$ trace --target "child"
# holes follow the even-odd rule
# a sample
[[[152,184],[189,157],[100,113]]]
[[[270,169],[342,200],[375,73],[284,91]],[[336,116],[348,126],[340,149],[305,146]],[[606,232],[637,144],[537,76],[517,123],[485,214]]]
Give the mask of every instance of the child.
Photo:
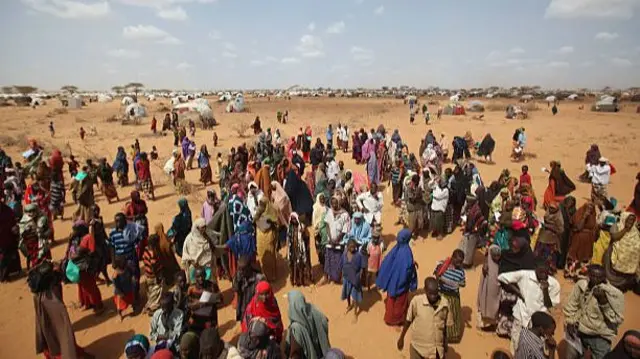
[[[369,256],[368,259],[368,266],[367,287],[369,291],[371,289],[370,284],[375,282],[377,278],[377,274],[381,265],[382,259],[382,253],[384,250],[384,245],[379,235],[373,237],[371,242],[368,244],[367,251]]]
[[[75,177],[76,176],[78,172],[79,164],[75,159],[76,158],[72,155],[70,155],[68,165],[68,169],[71,176],[71,177]]]
[[[191,313],[191,317],[189,321],[190,328],[194,330],[199,331],[209,328],[216,328],[218,325],[218,306],[222,301],[222,296],[217,283],[206,279],[206,272],[204,267],[196,267],[193,272],[193,284],[189,286],[187,291],[188,303],[188,308]]]
[[[155,116],[153,116],[151,123],[151,130],[154,135],[157,133],[157,120]]]
[[[362,276],[362,272],[365,267],[366,263],[363,256],[357,249],[357,244],[354,239],[350,239],[347,244],[347,250],[343,255],[342,262],[343,284],[341,300],[347,300],[348,305],[347,312],[352,308],[351,300],[353,297],[355,309],[354,312],[356,322],[359,312],[358,304],[361,303],[363,298],[361,280]]]
[[[195,122],[191,119],[189,119],[188,126],[189,124],[190,136],[193,138],[195,136],[196,130]]]
[[[152,147],[152,151],[150,153],[150,159],[153,160],[157,160],[159,156],[158,151],[155,145],[153,146]]]
[[[52,138],[55,136],[55,131],[53,122],[51,121],[49,125],[49,131]]]
[[[532,180],[530,174],[528,174],[528,171],[529,169],[527,165],[523,165],[521,169],[522,171],[519,182],[520,182],[520,186],[521,186],[526,183],[526,184],[530,185],[532,184]]]
[[[410,124],[413,124],[415,120],[415,115],[413,111],[411,111],[410,114]]]
[[[402,194],[402,182],[404,173],[403,168],[403,164],[402,159],[398,158],[396,161],[394,166],[392,167],[391,174],[392,193],[393,203],[396,207],[399,205]]]
[[[113,278],[114,288],[114,300],[116,308],[120,317],[122,322],[124,318],[124,311],[135,302],[135,277],[131,269],[127,266],[127,262],[125,258],[121,256],[117,256],[114,260],[113,266],[117,275]]]
[[[213,139],[214,147],[217,147],[218,145],[218,136],[216,132],[214,132],[213,135]]]
[[[223,165],[222,153],[219,152],[217,155],[217,160],[216,158],[217,164],[217,175],[220,176]]]
[[[466,278],[463,266],[464,258],[464,252],[459,249],[455,249],[451,256],[443,261],[438,262],[434,274],[439,283],[440,292],[442,296],[446,298],[449,304],[449,309],[453,319],[446,329],[447,340],[451,343],[458,343],[462,336],[462,328],[463,320],[461,316],[462,312],[460,298],[460,288],[466,287]]]
[[[81,140],[84,140],[85,138],[86,132],[82,126],[80,129],[80,132],[79,132]]]
[[[163,284],[164,284],[162,263],[160,262],[159,251],[159,236],[155,234],[149,236],[148,240],[148,244],[145,249],[142,258],[144,265],[144,272],[146,280],[147,290],[147,303],[144,311],[150,316],[160,307],[160,299],[163,293]]]
[[[184,271],[180,271],[175,274],[174,281],[175,284],[172,291],[174,298],[175,308],[182,310],[185,314],[185,319],[188,312],[188,298],[187,294],[188,290],[188,282]]]

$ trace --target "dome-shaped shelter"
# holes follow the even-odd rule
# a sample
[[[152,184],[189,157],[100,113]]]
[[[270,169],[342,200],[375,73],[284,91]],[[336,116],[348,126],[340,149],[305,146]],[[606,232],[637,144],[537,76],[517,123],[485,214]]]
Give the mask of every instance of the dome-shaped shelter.
[[[147,115],[146,108],[142,105],[138,103],[131,103],[126,107],[124,115],[130,118],[139,118],[146,117]]]
[[[135,101],[132,97],[128,96],[122,97],[121,104],[127,106],[132,104],[136,102]]]
[[[243,112],[245,108],[245,103],[244,98],[242,95],[238,95],[238,96],[227,104],[226,111],[227,112]]]

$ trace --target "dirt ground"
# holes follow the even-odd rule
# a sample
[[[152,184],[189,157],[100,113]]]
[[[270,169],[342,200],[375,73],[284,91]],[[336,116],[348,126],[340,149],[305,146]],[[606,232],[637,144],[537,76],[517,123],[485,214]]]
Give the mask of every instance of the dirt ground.
[[[288,100],[247,99],[250,113],[232,114],[223,113],[223,106],[212,102],[219,125],[215,129],[220,139],[218,148],[213,148],[212,131],[197,130],[196,145],[207,144],[211,153],[226,153],[231,146],[253,141],[253,137],[239,138],[236,128],[243,122],[249,123],[259,114],[263,128],[277,128],[276,111],[289,110],[290,122],[280,127],[284,136],[292,136],[300,128],[312,123],[315,135],[324,139],[324,129],[330,123],[347,123],[350,129],[363,127],[368,129],[382,124],[389,129],[398,128],[404,141],[408,141],[411,151],[416,151],[427,130],[431,128],[437,136],[444,131],[450,139],[470,129],[478,141],[489,131],[496,141],[495,165],[477,164],[486,183],[496,179],[503,168],[519,175],[521,165],[528,163],[537,195],[540,200],[547,184],[547,175],[540,170],[552,160],[559,160],[577,185],[576,197],[581,204],[589,196],[590,186],[576,181],[582,170],[585,152],[592,143],[599,144],[602,154],[610,159],[618,171],[612,178],[610,192],[625,208],[632,198],[640,151],[640,115],[635,114],[635,105],[627,105],[622,113],[604,114],[578,109],[579,103],[561,103],[555,117],[544,103],[526,120],[505,120],[503,111],[486,112],[483,121],[473,120],[471,116],[446,116],[428,126],[418,117],[414,126],[409,124],[409,110],[400,100],[382,99],[308,98]],[[106,117],[121,113],[119,102],[90,104],[83,108],[47,117],[59,104],[55,100],[35,109],[10,107],[0,108],[0,145],[16,160],[26,148],[26,137],[36,137],[49,149],[54,146],[60,148],[67,157],[71,149],[79,159],[105,157],[112,163],[118,145],[129,148],[137,137],[144,151],[150,151],[153,144],[158,147],[161,159],[152,165],[157,201],[149,203],[149,220],[151,226],[160,221],[168,228],[177,211],[176,196],[170,181],[161,170],[172,149],[172,136],[153,136],[149,129],[150,116],[137,126],[106,122]],[[376,290],[365,292],[362,313],[356,322],[352,313],[345,314],[346,302],[340,302],[340,285],[325,285],[301,288],[307,299],[321,309],[329,318],[331,344],[354,358],[408,358],[408,349],[398,353],[396,346],[399,331],[384,325],[384,295]],[[99,358],[121,358],[125,341],[136,332],[148,334],[149,320],[148,316],[127,317],[122,324],[113,310],[99,316],[71,308],[77,297],[76,285],[66,285],[64,296],[79,344]],[[34,312],[30,293],[23,277],[8,284],[0,284],[0,358],[34,358]],[[462,342],[451,346],[446,358],[486,358],[495,348],[508,348],[508,341],[493,334],[480,332],[475,327],[477,289],[481,272],[482,254],[476,253],[474,268],[467,271],[467,287],[461,290],[465,330]],[[419,283],[432,272],[436,261],[448,256],[460,241],[461,233],[457,231],[440,242],[430,238],[418,241],[412,249],[419,266]],[[240,329],[234,321],[234,311],[230,305],[232,295],[229,281],[223,281],[220,286],[224,292],[226,306],[219,311],[220,330],[225,340],[236,342]],[[530,157],[523,163],[510,162],[511,137],[516,127],[526,127]],[[619,332],[640,327],[640,313],[632,309],[640,303],[640,298],[628,292],[625,296],[625,320]],[[281,256],[279,263],[280,278],[275,285],[283,319],[287,323],[287,293],[290,288],[286,267]],[[187,172],[187,179],[196,189],[188,198],[195,218],[200,211],[206,191],[198,182],[199,170]],[[112,224],[113,215],[124,207],[131,188],[119,188],[120,202],[108,205],[102,195],[98,198],[106,223]],[[54,259],[63,257],[71,221],[55,221]],[[400,228],[394,225],[398,211],[388,204],[384,209],[383,234],[385,241],[392,242]],[[160,102],[168,103],[167,98],[152,102],[142,102],[161,123],[164,113],[155,111]],[[99,284],[107,309],[113,309],[112,288]],[[559,343],[562,336],[562,316],[560,307],[551,311],[558,322],[556,337]],[[349,154],[338,154],[348,168],[364,173],[363,167],[355,165]],[[77,132],[82,125],[89,132],[93,126],[98,132],[81,141]],[[563,305],[573,285],[561,279]],[[56,126],[56,137],[51,139],[46,128],[50,120]],[[314,275],[319,279],[321,271],[313,252]],[[68,194],[67,217],[73,212],[74,206]],[[390,203],[391,192],[384,190],[385,202]]]

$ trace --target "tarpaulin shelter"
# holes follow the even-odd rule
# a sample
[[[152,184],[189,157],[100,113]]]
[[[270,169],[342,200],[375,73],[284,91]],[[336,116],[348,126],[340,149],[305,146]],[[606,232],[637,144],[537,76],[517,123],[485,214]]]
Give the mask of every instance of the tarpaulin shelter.
[[[139,118],[146,117],[147,113],[145,107],[138,103],[133,103],[131,104],[130,104],[126,107],[124,115],[127,116],[131,118]]]
[[[197,101],[199,99],[185,103],[179,104],[173,107],[173,111],[181,115],[182,120],[186,120],[191,119],[198,120],[206,127],[210,127],[218,124],[217,123],[214,117],[212,109],[202,101]]]
[[[601,112],[619,112],[619,106],[617,98],[607,95],[603,95],[601,99],[594,104],[591,109],[592,111]]]
[[[243,112],[245,108],[245,104],[243,95],[237,95],[235,99],[231,100],[227,105],[226,110],[226,112]]]
[[[449,103],[448,105],[444,107],[443,112],[443,114],[448,115],[464,115],[466,114],[465,109],[461,104],[457,103]]]
[[[129,96],[126,96],[122,98],[121,104],[126,106],[131,104],[135,103],[134,99],[133,98]]]
[[[485,111],[485,107],[483,103],[481,101],[475,100],[469,103],[467,107],[467,111],[472,112],[483,112]]]

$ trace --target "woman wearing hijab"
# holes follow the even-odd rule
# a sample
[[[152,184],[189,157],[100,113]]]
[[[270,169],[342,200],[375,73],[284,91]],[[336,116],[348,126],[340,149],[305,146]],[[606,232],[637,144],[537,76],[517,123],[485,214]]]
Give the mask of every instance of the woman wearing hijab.
[[[186,198],[182,198],[178,201],[179,213],[173,218],[172,225],[167,234],[167,237],[171,238],[175,245],[175,251],[178,256],[182,257],[183,253],[183,248],[186,237],[187,237],[192,229],[192,215]]]
[[[198,166],[200,169],[200,181],[205,187],[209,183],[213,183],[212,175],[212,171],[210,163],[210,157],[211,157],[209,153],[206,145],[202,145],[199,152],[198,157]]]
[[[326,202],[326,197],[324,193],[321,193],[316,196],[316,200],[313,206],[313,213],[312,224],[314,232],[314,239],[316,251],[321,266],[324,267],[324,249],[328,242],[328,231],[325,218],[328,208]]]
[[[294,211],[290,216],[287,233],[287,257],[290,274],[290,281],[293,286],[305,285],[306,281],[312,282],[312,273],[309,242],[310,242],[309,233],[307,227],[301,222],[298,216]]]
[[[270,285],[267,281],[261,281],[256,285],[255,294],[249,304],[246,308],[242,318],[241,327],[243,333],[247,333],[253,320],[260,317],[267,326],[269,330],[269,335],[279,343],[282,339],[284,329],[282,319],[277,301]]]
[[[207,190],[207,197],[204,203],[200,214],[202,218],[204,218],[206,223],[209,224],[213,218],[214,215],[217,211],[220,206],[220,200],[217,195],[217,193],[213,190]]]
[[[128,221],[134,222],[138,224],[144,228],[143,241],[138,245],[137,252],[138,258],[142,258],[142,255],[145,249],[149,232],[149,226],[147,217],[148,209],[145,201],[141,197],[139,191],[133,190],[130,195],[130,201],[127,205],[125,209],[125,215]]]
[[[186,164],[183,157],[180,153],[174,153],[175,160],[173,166],[173,182],[177,193],[184,193],[186,189]]]
[[[235,184],[231,188],[231,195],[228,201],[228,210],[231,216],[232,221],[234,230],[235,232],[239,227],[241,223],[246,221],[254,222],[249,209],[244,201],[244,193],[240,189],[240,185]]]
[[[286,180],[284,184],[284,189],[291,202],[293,212],[296,212],[304,223],[308,223],[311,218],[313,209],[313,198],[307,186],[293,170],[290,170],[286,176]]]
[[[379,184],[380,180],[378,169],[378,160],[375,149],[375,144],[373,139],[369,139],[363,147],[362,152],[362,158],[366,163],[366,169],[368,180],[369,185],[373,183]]]
[[[597,222],[597,218],[595,206],[592,202],[588,202],[579,208],[572,218],[572,230],[565,268],[565,277],[576,277],[582,269],[582,267],[590,262],[593,255],[593,245],[597,237],[599,227]]]
[[[362,161],[362,144],[360,140],[360,137],[358,132],[357,132],[352,135],[353,142],[352,147],[352,159],[354,159],[356,163],[356,164],[360,164]]]
[[[280,226],[287,226],[289,221],[290,216],[292,212],[292,207],[291,202],[287,194],[282,186],[276,181],[272,181],[270,185],[271,185],[271,199],[274,207],[278,212],[278,218]]]
[[[553,203],[558,203],[564,200],[564,198],[576,189],[575,185],[563,170],[560,163],[556,161],[552,161],[550,164],[549,177],[549,183],[545,192],[543,205],[546,207]]]
[[[269,281],[273,281],[276,279],[277,271],[276,255],[277,239],[276,227],[277,221],[277,214],[268,198],[262,197],[259,202],[254,220],[256,231],[256,239],[257,259],[261,266],[263,272]]]
[[[314,305],[307,303],[302,293],[296,290],[292,290],[287,295],[289,304],[288,315],[290,323],[285,340],[285,356],[292,358],[319,359],[323,358],[331,347],[329,342],[328,327],[328,320],[326,316],[317,309]]]
[[[327,227],[327,243],[324,249],[324,258],[325,256],[324,271],[325,279],[338,284],[341,280],[341,271],[342,255],[344,247],[343,243],[348,235],[350,224],[349,214],[340,206],[338,198],[334,196],[331,200],[331,207],[326,214],[324,221]]]
[[[501,253],[500,247],[496,245],[491,245],[486,253],[482,270],[482,275],[478,289],[477,305],[478,309],[477,318],[477,327],[480,329],[486,329],[497,324],[501,290],[501,286],[498,280],[498,276]]]
[[[559,246],[560,251],[558,257],[558,261],[555,268],[564,268],[566,263],[566,259],[572,231],[572,221],[573,217],[577,210],[576,207],[576,199],[572,196],[567,196],[559,205],[563,218],[564,228]]]
[[[205,231],[205,222],[203,218],[198,218],[193,223],[191,231],[185,239],[181,256],[182,266],[187,274],[190,276],[194,268],[199,267],[211,267],[213,251],[210,241],[207,237]]]
[[[270,330],[267,323],[262,318],[256,317],[249,322],[247,330],[240,336],[238,343],[238,348],[240,357],[246,359],[283,359],[282,353],[281,353],[279,341],[275,340],[270,334]]]
[[[535,256],[546,263],[552,274],[557,271],[558,256],[560,252],[560,246],[561,240],[564,230],[564,222],[562,214],[557,203],[550,204],[544,217],[543,227],[540,232],[535,248]]]
[[[599,148],[597,144],[592,144],[589,149],[586,153],[585,160],[585,172],[579,176],[581,181],[590,183],[590,167],[598,165],[599,159],[602,157]]]
[[[200,353],[200,359],[244,359],[235,347],[225,342],[221,339],[217,328],[207,328],[201,332],[199,341]]]
[[[395,246],[383,259],[376,281],[376,286],[381,290],[387,292],[387,297],[385,300],[385,313],[384,320],[387,325],[394,326],[400,326],[404,324],[407,310],[409,306],[409,292],[417,290],[417,272],[411,248],[409,244],[412,233],[407,229],[402,229],[397,236],[397,242]]]
[[[163,264],[162,269],[162,276],[166,284],[170,286],[172,285],[176,274],[181,270],[176,260],[172,244],[167,237],[162,223],[157,223],[154,228],[154,234],[158,236],[159,239],[158,244],[158,251],[159,261]]]
[[[142,152],[140,155],[140,159],[136,165],[138,182],[147,199],[152,198],[150,199],[155,200],[154,188],[152,179],[151,175],[150,164],[146,153]]]
[[[487,133],[478,148],[477,155],[484,158],[485,162],[489,163],[493,163],[492,154],[495,148],[495,141],[492,137],[490,133]]]
[[[608,249],[604,256],[603,261],[608,281],[612,285],[623,291],[633,289],[636,284],[636,276],[640,262],[640,232],[636,223],[637,217],[633,214],[629,212],[624,212],[621,216],[620,220],[617,224],[615,231],[612,231],[610,244]]]
[[[69,240],[69,245],[66,252],[66,259],[72,260],[76,266],[80,269],[80,275],[78,285],[78,292],[79,304],[84,310],[92,309],[96,312],[100,312],[103,308],[101,294],[96,283],[96,269],[91,262],[91,256],[95,253],[96,249],[94,237],[90,234],[88,225],[84,221],[80,220],[74,223],[73,228],[73,232]]]

